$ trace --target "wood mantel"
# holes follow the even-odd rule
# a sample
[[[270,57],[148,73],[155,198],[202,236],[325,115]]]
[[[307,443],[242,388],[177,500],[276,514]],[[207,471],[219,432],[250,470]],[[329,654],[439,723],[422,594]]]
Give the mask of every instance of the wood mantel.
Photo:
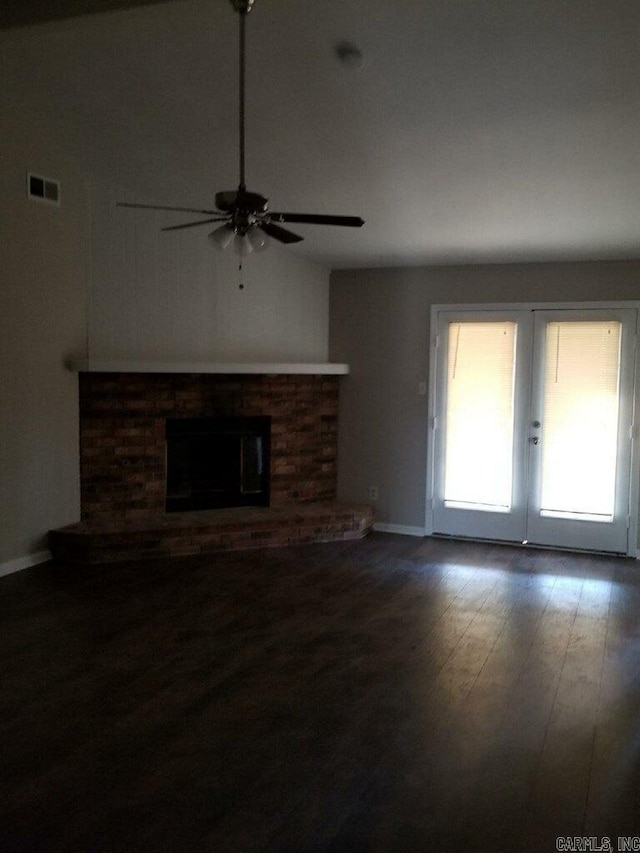
[[[169,361],[165,362],[138,360],[113,360],[79,359],[68,362],[68,368],[74,372],[105,373],[223,374],[258,375],[298,374],[319,375],[345,375],[349,373],[349,365],[338,363],[277,363],[185,362]]]

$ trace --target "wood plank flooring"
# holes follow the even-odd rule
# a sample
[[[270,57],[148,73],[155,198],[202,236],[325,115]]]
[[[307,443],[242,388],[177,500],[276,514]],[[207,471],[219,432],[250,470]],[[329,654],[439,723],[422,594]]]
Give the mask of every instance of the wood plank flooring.
[[[0,852],[7,853],[194,851],[257,853],[476,851],[555,851],[557,836],[610,838],[615,851],[618,837],[640,835],[640,566],[632,560],[375,534],[367,540],[84,568],[45,565],[0,580],[0,662]]]

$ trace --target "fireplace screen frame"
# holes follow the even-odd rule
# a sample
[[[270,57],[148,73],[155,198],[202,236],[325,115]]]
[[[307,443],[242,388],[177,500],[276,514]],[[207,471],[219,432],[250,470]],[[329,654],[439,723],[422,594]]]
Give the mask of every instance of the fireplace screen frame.
[[[166,511],[170,512],[251,506],[270,506],[270,460],[271,416],[255,416],[251,417],[220,417],[166,418]],[[198,462],[194,455],[199,449],[203,458]],[[217,440],[218,449],[214,452],[211,443]]]

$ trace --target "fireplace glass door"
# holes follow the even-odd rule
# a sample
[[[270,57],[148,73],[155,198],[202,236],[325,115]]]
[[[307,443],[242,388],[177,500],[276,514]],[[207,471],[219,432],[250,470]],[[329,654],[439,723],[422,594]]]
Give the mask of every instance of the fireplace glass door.
[[[167,420],[167,511],[178,511],[269,504],[269,451],[270,417],[254,417],[250,418],[181,418]]]

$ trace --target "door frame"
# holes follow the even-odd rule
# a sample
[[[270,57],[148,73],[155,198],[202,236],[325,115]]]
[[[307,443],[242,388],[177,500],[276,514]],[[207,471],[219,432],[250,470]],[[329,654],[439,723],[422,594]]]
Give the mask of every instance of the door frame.
[[[640,557],[638,545],[638,533],[640,506],[640,445],[638,429],[638,383],[640,375],[640,348],[637,343],[640,308],[640,301],[634,300],[618,301],[558,302],[528,302],[435,304],[431,306],[429,336],[429,376],[428,399],[425,535],[432,535],[434,531],[433,521],[435,469],[435,443],[434,438],[436,411],[437,361],[437,331],[439,314],[445,312],[556,311],[636,309],[636,334],[632,370],[633,374],[631,409],[631,464],[629,493],[627,555],[636,558]]]

